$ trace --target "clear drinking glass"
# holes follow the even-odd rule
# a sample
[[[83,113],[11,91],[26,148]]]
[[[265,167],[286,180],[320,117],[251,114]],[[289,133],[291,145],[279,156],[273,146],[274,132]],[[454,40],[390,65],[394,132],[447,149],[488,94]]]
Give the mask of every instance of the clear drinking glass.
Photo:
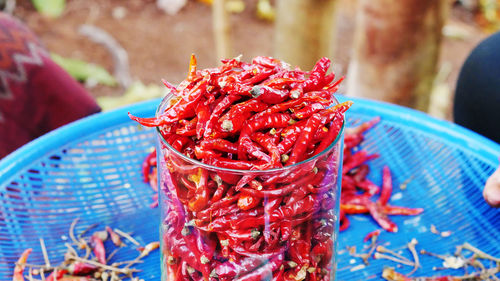
[[[336,140],[321,153],[302,162],[281,168],[261,171],[257,170],[235,170],[211,166],[190,158],[176,150],[164,139],[159,130],[157,146],[161,221],[160,229],[162,281],[187,280],[281,280],[286,276],[296,280],[335,280],[342,158],[343,127]],[[168,95],[162,102],[157,113],[161,111],[174,96]]]

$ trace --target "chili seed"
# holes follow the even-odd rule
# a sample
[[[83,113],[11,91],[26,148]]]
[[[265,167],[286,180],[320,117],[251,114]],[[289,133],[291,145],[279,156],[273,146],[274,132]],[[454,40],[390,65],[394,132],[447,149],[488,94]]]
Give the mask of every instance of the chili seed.
[[[202,264],[206,264],[210,262],[210,260],[205,256],[201,256],[200,261]]]
[[[289,156],[287,154],[283,154],[282,156],[281,154],[281,162],[285,162],[284,163],[288,161],[289,160]]]

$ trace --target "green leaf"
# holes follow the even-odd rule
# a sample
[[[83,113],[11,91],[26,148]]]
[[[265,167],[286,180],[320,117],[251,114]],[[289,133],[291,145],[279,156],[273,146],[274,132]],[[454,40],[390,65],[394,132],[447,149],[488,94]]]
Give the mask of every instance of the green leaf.
[[[117,83],[115,79],[107,70],[100,66],[80,60],[62,57],[56,54],[51,54],[51,58],[60,66],[68,72],[71,76],[80,81],[93,80],[101,84],[109,86],[115,86]]]
[[[59,17],[64,11],[66,3],[66,0],[32,0],[32,2],[37,11],[46,16],[54,18]]]

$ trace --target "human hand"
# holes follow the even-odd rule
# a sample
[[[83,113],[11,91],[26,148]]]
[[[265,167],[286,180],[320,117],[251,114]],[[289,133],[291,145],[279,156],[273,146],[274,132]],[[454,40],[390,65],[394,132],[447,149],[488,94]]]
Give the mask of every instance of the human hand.
[[[485,185],[485,187],[483,191],[483,196],[487,203],[493,207],[497,207],[496,208],[500,207],[500,166],[488,179]]]

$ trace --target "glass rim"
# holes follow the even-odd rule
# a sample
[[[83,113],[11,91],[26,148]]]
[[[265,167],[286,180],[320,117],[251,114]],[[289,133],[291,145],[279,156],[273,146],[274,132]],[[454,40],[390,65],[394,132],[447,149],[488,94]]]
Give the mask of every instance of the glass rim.
[[[307,164],[317,159],[333,149],[337,144],[340,140],[343,135],[346,122],[345,115],[344,117],[341,128],[338,134],[335,139],[331,144],[318,154],[304,160],[300,162],[287,166],[282,167],[263,170],[249,170],[235,169],[220,167],[204,163],[198,160],[189,157],[185,155],[171,146],[165,139],[161,133],[159,127],[156,127],[156,132],[159,137],[160,141],[170,150],[185,161],[197,166],[214,171],[219,171],[231,173],[240,173],[255,174],[259,175],[272,173],[281,172],[296,168]],[[176,96],[170,92],[171,93],[167,93],[158,106],[156,111],[155,116],[158,117],[161,109],[168,100]],[[333,105],[337,105],[340,103],[334,95],[333,97],[335,104]]]

